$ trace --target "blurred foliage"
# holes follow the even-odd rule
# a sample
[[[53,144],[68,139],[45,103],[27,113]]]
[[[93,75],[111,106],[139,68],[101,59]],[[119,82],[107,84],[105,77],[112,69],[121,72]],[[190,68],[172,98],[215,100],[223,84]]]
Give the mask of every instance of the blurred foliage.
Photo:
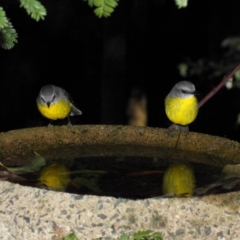
[[[221,43],[221,47],[223,51],[220,58],[216,56],[211,57],[213,58],[205,59],[201,58],[196,61],[192,61],[191,59],[187,59],[186,61],[179,64],[178,67],[179,74],[184,78],[199,77],[210,80],[215,78],[222,77],[230,72],[239,64],[240,60],[240,37],[231,37],[224,39]],[[233,79],[230,79],[226,84],[226,88],[230,89],[235,87],[240,88],[240,69],[234,75]]]
[[[16,43],[18,42],[17,39],[18,36],[16,31],[9,20],[4,16],[6,21],[6,26],[2,27],[0,27],[0,44],[2,48],[7,50],[12,48],[15,44]]]
[[[0,44],[2,48],[6,49],[10,49],[19,41],[17,40],[18,36],[17,33],[15,29],[7,17],[5,12],[3,8],[0,5]],[[32,18],[37,21],[42,20],[44,20],[45,16],[46,16],[47,12],[44,6],[37,0],[20,0],[20,7],[23,7],[31,17]]]
[[[63,240],[80,240],[76,237],[75,233],[69,233],[71,234],[66,234],[68,235],[64,236]]]
[[[102,17],[108,17],[112,14],[114,10],[118,5],[118,0],[85,0],[83,1],[87,1],[89,6],[92,7],[96,7],[94,11],[97,17],[101,18]]]
[[[120,236],[121,237],[116,238],[112,238],[110,239],[121,240],[163,240],[162,234],[158,232],[153,232],[149,230],[145,230],[147,231],[139,231],[133,234],[134,235],[125,234],[125,233]],[[55,240],[80,240],[75,234],[74,232],[73,232],[69,234],[65,234],[63,229],[61,227],[57,226],[53,227],[53,230],[56,235],[55,235],[50,239]],[[101,238],[103,237],[95,239],[93,240],[100,240],[109,239],[109,237],[107,238]]]
[[[157,232],[153,232],[149,230],[145,230],[147,231],[139,231],[133,234],[134,235],[125,234],[125,233],[121,235],[121,236],[117,238],[113,238],[113,240],[115,239],[116,240],[163,240],[162,234]],[[78,239],[74,233],[71,233],[64,236],[64,233],[61,227],[56,227],[55,226],[54,231],[57,235],[53,236],[52,240],[78,240]],[[96,239],[93,240],[99,240],[110,239],[108,238],[98,238]]]
[[[9,20],[7,16],[5,11],[1,5],[0,8],[0,44],[3,49],[11,49],[18,41],[18,35],[15,29]],[[113,13],[115,9],[118,5],[118,0],[82,0],[87,1],[89,6],[95,8],[94,11],[95,15],[100,18],[105,17],[109,17]],[[30,17],[36,21],[44,20],[47,14],[46,8],[42,4],[39,0],[20,0],[20,7],[25,9],[27,13]],[[175,0],[175,3],[179,9],[187,6],[188,0]]]
[[[37,21],[42,20],[44,20],[45,16],[46,16],[47,12],[45,8],[39,1],[35,0],[20,0],[20,7],[23,7],[31,17],[32,18]]]
[[[0,29],[7,27],[8,23],[8,18],[7,20],[6,15],[4,10],[1,6],[0,9]]]
[[[187,7],[188,1],[189,0],[175,0],[175,4],[176,4],[178,8],[182,8]]]
[[[100,18],[103,17],[107,17],[111,16],[111,15],[115,9],[118,5],[118,1],[120,0],[85,0],[83,1],[87,1],[89,6],[91,7],[95,7],[95,8],[94,12],[96,16]],[[188,1],[189,0],[175,0],[175,3],[179,9],[180,8],[187,7]]]
[[[34,152],[34,156],[32,160],[26,164],[18,167],[7,167],[0,162],[0,165],[6,169],[10,172],[16,174],[21,174],[33,172],[39,171],[41,167],[45,165],[46,163],[45,159],[40,155],[36,152]]]
[[[196,196],[200,196],[208,194],[213,194],[226,192],[233,191],[238,191],[240,186],[240,173],[239,175],[240,169],[240,164],[227,164],[221,171],[219,176],[217,177],[215,181],[201,187],[195,189],[194,191]]]
[[[74,232],[66,234],[63,229],[64,228],[62,228],[58,226],[54,226],[53,229],[53,230],[55,234],[56,235],[52,236],[51,240],[79,240],[79,237],[78,239]]]
[[[4,9],[1,6],[0,8],[0,44],[2,48],[7,49],[11,49],[17,41],[17,34],[11,23],[7,17],[6,16]]]
[[[134,235],[123,234],[115,240],[163,240],[162,234],[157,232],[153,232],[149,230],[145,230],[147,231],[139,231],[133,234]],[[98,240],[102,240],[105,238],[97,238],[99,239],[95,239]]]

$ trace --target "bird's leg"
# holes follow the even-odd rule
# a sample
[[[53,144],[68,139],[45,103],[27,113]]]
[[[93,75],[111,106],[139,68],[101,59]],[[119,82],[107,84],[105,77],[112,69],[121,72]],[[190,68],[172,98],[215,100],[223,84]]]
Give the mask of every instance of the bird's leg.
[[[189,128],[187,124],[186,126],[175,124],[173,124],[168,128],[182,131],[188,131],[189,133]]]
[[[48,123],[47,127],[53,127],[52,123],[52,119],[49,124]]]
[[[68,115],[68,124],[66,125],[71,126],[72,126],[72,124],[70,120],[70,117]]]

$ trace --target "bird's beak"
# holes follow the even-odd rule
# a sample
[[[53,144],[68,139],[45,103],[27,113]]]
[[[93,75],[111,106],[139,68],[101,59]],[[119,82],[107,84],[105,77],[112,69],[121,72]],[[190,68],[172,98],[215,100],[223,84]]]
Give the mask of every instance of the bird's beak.
[[[47,105],[49,109],[51,103],[49,102],[47,102]]]

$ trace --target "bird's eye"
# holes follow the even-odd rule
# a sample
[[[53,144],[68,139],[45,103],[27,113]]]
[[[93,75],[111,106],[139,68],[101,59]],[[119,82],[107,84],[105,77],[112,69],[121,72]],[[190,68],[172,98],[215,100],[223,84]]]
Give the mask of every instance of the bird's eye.
[[[52,99],[52,101],[54,101],[56,96],[54,95]]]
[[[42,96],[41,99],[44,103],[45,101],[45,100]]]
[[[185,90],[180,90],[182,91],[182,93],[187,94],[191,93]]]

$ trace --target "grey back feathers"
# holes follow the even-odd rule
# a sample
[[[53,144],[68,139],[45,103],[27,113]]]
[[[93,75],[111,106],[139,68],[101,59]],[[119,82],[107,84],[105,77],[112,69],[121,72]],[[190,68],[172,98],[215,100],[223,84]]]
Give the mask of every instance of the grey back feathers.
[[[174,86],[171,90],[167,97],[174,97],[185,98],[192,97],[195,93],[195,85],[188,81],[181,81],[174,85]]]

